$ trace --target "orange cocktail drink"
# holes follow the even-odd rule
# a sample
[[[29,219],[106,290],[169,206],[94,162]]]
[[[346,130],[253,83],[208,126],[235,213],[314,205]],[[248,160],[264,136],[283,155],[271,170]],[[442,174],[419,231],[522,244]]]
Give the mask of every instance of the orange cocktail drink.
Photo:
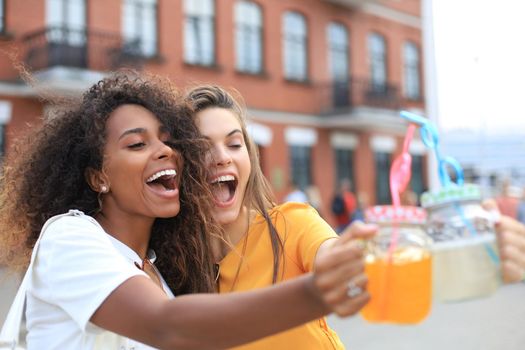
[[[431,240],[423,229],[426,218],[426,213],[422,208],[410,206],[376,206],[368,209],[365,213],[367,220],[379,226],[378,234],[367,243],[367,251],[365,265],[365,271],[368,277],[367,289],[371,297],[370,301],[362,310],[362,315],[368,322],[386,322],[404,324],[417,323],[424,319],[430,311],[432,294],[432,262],[430,246]]]
[[[386,257],[380,258],[368,255],[365,269],[369,280],[367,289],[371,296],[371,300],[362,311],[362,315],[367,321],[374,322],[417,323],[424,319],[430,311],[431,303],[432,274],[431,257],[427,251],[415,248],[402,248],[402,250],[395,252],[390,260]]]

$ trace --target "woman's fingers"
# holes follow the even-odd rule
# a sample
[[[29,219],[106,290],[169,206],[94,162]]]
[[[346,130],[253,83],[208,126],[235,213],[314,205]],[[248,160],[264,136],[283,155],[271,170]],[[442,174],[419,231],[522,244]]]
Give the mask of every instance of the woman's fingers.
[[[525,238],[517,235],[513,232],[503,232],[500,236],[501,238],[499,246],[500,250],[502,273],[504,282],[509,283],[522,281],[525,276]]]
[[[370,239],[376,234],[378,229],[377,225],[364,223],[361,221],[354,221],[351,225],[347,226],[341,234],[341,238],[346,239]]]
[[[316,265],[315,277],[315,282],[316,286],[321,293],[323,300],[330,309],[340,316],[347,316],[355,314],[365,305],[369,298],[369,296],[366,290],[367,278],[364,272],[364,266],[363,245],[359,242],[352,239],[343,239],[320,257]]]
[[[315,267],[316,272],[321,273],[330,272],[334,269],[343,266],[349,262],[363,258],[363,245],[359,242],[350,240],[345,243],[339,239],[338,242],[331,247],[321,255],[317,259]]]
[[[366,289],[368,281],[367,277],[363,272],[350,280],[346,287],[339,291],[339,298],[340,298],[334,307],[334,312],[338,315],[342,317],[353,315],[357,313],[369,300],[370,296]]]
[[[501,267],[504,282],[509,283],[518,282],[524,280],[525,276],[525,225],[518,221],[508,216],[501,216],[495,226],[498,239],[498,246],[501,259]],[[488,200],[483,202],[483,206],[486,210],[498,212],[497,205],[494,200]]]
[[[318,256],[315,266],[315,283],[325,302],[334,312],[340,316],[347,316],[352,315],[359,311],[369,300],[369,295],[366,290],[367,278],[364,272],[364,245],[362,240],[372,238],[377,232],[378,228],[376,225],[368,224],[358,221],[356,221],[347,227],[337,240],[328,249]]]

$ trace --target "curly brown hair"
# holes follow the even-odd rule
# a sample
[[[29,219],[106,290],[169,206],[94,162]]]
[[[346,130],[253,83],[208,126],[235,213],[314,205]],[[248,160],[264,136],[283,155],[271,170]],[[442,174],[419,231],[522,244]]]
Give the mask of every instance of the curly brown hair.
[[[32,249],[46,220],[53,216],[74,208],[92,216],[100,210],[97,195],[86,182],[85,171],[89,168],[101,170],[103,161],[103,151],[106,140],[106,122],[112,111],[123,104],[134,104],[142,106],[153,113],[170,131],[176,142],[175,146],[185,160],[181,176],[180,195],[181,209],[177,217],[155,220],[149,244],[157,253],[156,265],[175,294],[214,291],[215,287],[209,237],[220,230],[210,215],[211,195],[206,179],[205,158],[209,145],[200,135],[192,117],[191,110],[184,103],[177,91],[166,78],[126,71],[118,72],[94,85],[76,103],[70,100],[66,106],[61,106],[30,134],[18,140],[4,166],[1,182],[0,197],[0,255],[4,264],[14,269],[26,267]]]

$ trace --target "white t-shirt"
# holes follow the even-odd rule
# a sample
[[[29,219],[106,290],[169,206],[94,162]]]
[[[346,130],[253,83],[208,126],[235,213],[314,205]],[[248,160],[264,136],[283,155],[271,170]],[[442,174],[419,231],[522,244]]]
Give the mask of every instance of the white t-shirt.
[[[141,258],[130,248],[105,232],[93,218],[75,210],[75,216],[65,216],[50,224],[43,235],[33,268],[32,278],[28,285],[26,315],[28,332],[27,339],[27,350],[56,349],[64,350],[121,349],[153,349],[153,348],[100,328],[90,322],[90,318],[111,292],[125,281],[134,276],[147,274],[137,268],[133,262],[141,262]],[[164,280],[162,280],[166,294],[173,297]]]

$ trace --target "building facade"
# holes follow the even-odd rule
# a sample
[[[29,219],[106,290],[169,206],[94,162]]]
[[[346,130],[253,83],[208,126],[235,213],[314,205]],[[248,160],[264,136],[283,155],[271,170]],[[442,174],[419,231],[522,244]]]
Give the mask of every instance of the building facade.
[[[390,164],[401,148],[406,124],[397,116],[400,109],[424,112],[423,68],[420,0],[172,0],[0,0],[0,43],[4,51],[0,58],[0,116],[2,152],[9,152],[9,143],[31,123],[38,123],[46,107],[39,96],[43,93],[77,93],[113,70],[128,66],[168,76],[182,88],[193,84],[210,82],[237,89],[244,98],[250,117],[249,129],[259,148],[262,168],[273,187],[279,200],[283,199],[292,181],[302,188],[318,187],[322,201],[321,212],[331,223],[330,201],[339,179],[352,179],[354,191],[369,204],[390,203],[388,179]],[[427,183],[424,150],[420,142],[415,141],[411,150],[413,154],[412,187],[415,192],[422,192]],[[35,86],[21,80],[18,62],[22,62],[38,82]]]

